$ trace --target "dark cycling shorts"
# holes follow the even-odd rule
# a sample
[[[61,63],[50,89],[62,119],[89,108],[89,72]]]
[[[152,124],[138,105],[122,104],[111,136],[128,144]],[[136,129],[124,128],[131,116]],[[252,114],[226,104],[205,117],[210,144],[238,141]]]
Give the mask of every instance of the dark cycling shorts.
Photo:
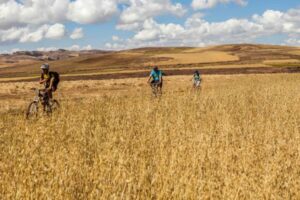
[[[160,87],[164,86],[163,85],[163,81],[162,80],[160,84],[159,81],[155,80],[152,80],[151,83],[151,85],[155,85],[156,84]]]

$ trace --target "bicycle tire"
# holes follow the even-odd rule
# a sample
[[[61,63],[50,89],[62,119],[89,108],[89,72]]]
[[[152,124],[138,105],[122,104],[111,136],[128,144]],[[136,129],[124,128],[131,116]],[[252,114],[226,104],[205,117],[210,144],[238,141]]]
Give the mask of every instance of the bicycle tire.
[[[152,88],[152,92],[155,98],[156,97],[158,96],[158,89],[157,85],[153,85]]]
[[[26,119],[30,119],[32,117],[37,117],[38,115],[38,102],[34,101],[30,103],[27,109],[26,115]]]

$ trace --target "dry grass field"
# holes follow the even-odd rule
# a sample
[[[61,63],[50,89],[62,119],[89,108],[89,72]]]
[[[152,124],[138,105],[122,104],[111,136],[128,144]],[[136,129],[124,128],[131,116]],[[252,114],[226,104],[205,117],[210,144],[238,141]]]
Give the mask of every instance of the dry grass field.
[[[41,114],[39,119],[28,121],[24,119],[24,110],[31,97],[30,89],[36,83],[0,83],[0,160],[0,199],[300,199],[300,74],[278,74],[270,75],[205,76],[201,92],[191,90],[190,76],[166,77],[164,95],[159,99],[153,99],[144,79],[62,82],[59,92],[56,96],[62,105],[61,110],[48,117]]]
[[[155,57],[160,58],[168,58],[168,60],[159,62],[162,65],[168,65],[183,64],[187,64],[208,63],[224,62],[231,61],[238,61],[240,57],[232,55],[224,52],[214,51],[208,51],[206,52],[195,52],[197,53],[191,52],[185,52],[173,54],[160,54],[155,56]]]

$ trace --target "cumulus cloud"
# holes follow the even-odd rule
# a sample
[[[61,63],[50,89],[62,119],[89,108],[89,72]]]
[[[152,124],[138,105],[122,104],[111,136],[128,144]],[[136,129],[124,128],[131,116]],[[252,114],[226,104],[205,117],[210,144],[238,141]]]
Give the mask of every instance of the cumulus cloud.
[[[173,3],[172,0],[0,0],[0,43],[27,42],[37,42],[46,39],[58,39],[63,38],[66,34],[66,27],[62,24],[69,22],[73,22],[81,24],[92,24],[105,22],[118,14],[120,19],[116,29],[129,30],[136,30],[143,26],[144,22],[159,15],[170,14],[177,16],[183,16],[187,10],[179,3]],[[70,39],[81,39],[84,35],[83,30],[79,28],[73,31],[70,35]]]
[[[120,38],[117,36],[113,35],[112,38],[113,41],[120,41]]]
[[[83,24],[97,23],[102,22],[108,19],[118,12],[117,4],[117,0],[77,0],[73,1],[69,0],[24,0],[20,1],[14,0],[2,0],[0,3],[0,28],[10,28],[15,26],[26,25],[32,24],[39,25],[47,23],[61,23],[67,20]]]
[[[65,30],[65,26],[62,24],[55,24],[51,26],[50,26],[46,32],[45,34],[45,38],[52,39],[60,39],[65,36],[66,31]]]
[[[93,48],[92,45],[81,46],[77,45],[73,45],[69,47],[60,47],[62,48],[55,47],[40,47],[35,50],[40,51],[55,51],[59,49],[64,49],[72,51],[90,50],[94,49]]]
[[[192,6],[195,10],[202,9],[207,9],[215,7],[217,4],[221,3],[225,4],[223,3],[232,3],[232,2],[240,5],[243,6],[247,5],[247,1],[245,0],[193,0],[192,2]]]
[[[56,24],[52,25],[43,25],[37,28],[33,28],[29,26],[25,27],[20,27],[22,28],[15,27],[5,30],[0,30],[0,43],[10,43],[19,42],[23,43],[30,42],[38,42],[42,40],[43,39],[59,39],[63,37],[64,37],[66,31],[65,30],[65,26],[61,24]]]
[[[102,22],[107,20],[117,13],[118,12],[117,1],[115,0],[76,0],[69,3],[69,9],[66,17],[72,21],[83,24],[97,23]]]
[[[75,51],[88,50],[86,51],[91,50],[93,49],[92,45],[82,46],[77,45],[73,45],[70,47],[64,48],[71,51]]]
[[[76,28],[72,33],[70,36],[70,38],[74,40],[83,38],[84,37],[84,33],[82,28]]]
[[[300,11],[294,9],[284,12],[269,10],[265,11],[262,15],[255,15],[249,19],[237,19],[233,18],[225,21],[215,22],[209,22],[203,18],[202,13],[195,14],[188,18],[183,25],[170,23],[165,24],[161,24],[152,19],[147,19],[138,30],[134,30],[134,36],[129,39],[112,43],[107,43],[106,48],[128,48],[144,46],[200,46],[216,44],[255,42],[257,38],[266,37],[276,34],[284,34],[289,38],[285,43],[292,44],[298,44],[300,40]]]
[[[39,51],[43,51],[46,52],[51,51],[55,51],[59,49],[60,48],[54,47],[40,47],[35,50]]]
[[[167,38],[170,40],[176,38],[185,31],[183,27],[182,26],[170,23],[171,24],[159,24],[152,19],[149,19],[144,22],[142,30],[136,33],[133,39],[143,41],[149,41],[154,40]]]
[[[300,9],[292,9],[285,12],[273,10],[268,10],[259,15],[254,15],[250,18],[242,19],[238,19],[234,18],[223,21],[215,22],[207,21],[202,14],[195,14],[188,17],[183,24],[169,23],[159,23],[156,16],[167,15],[181,17],[185,16],[187,9],[180,3],[170,0],[0,0],[0,45],[13,43],[38,42],[44,39],[60,39],[65,37],[68,33],[64,24],[68,22],[74,22],[78,24],[87,24],[102,23],[116,16],[120,17],[115,28],[118,30],[132,31],[133,35],[130,39],[125,39],[115,36],[106,45],[107,48],[127,48],[143,46],[178,46],[182,45],[195,46],[201,46],[209,44],[249,42],[255,41],[257,38],[264,37],[275,34],[283,34],[288,38],[285,43],[297,43],[300,39]],[[191,5],[195,10],[212,8],[218,4],[235,3],[242,6],[247,5],[247,0],[193,0]],[[75,28],[68,36],[72,39],[79,39],[85,36],[82,28]],[[74,48],[83,49],[75,45]]]
[[[286,40],[285,40],[284,44],[294,46],[300,46],[300,38],[290,38]]]
[[[178,3],[174,4],[169,0],[128,0],[128,5],[123,11],[120,16],[120,21],[118,26],[117,27],[118,29],[129,30],[133,30],[139,28],[145,20],[152,18],[159,15],[168,14],[172,14],[176,16],[182,16],[186,13],[186,9],[184,8],[182,4]]]
[[[253,20],[257,23],[262,24],[265,28],[265,30],[271,33],[283,33],[287,34],[291,36],[296,36],[300,34],[300,19],[299,21],[300,13],[300,9],[298,10],[293,9],[285,13],[283,12],[271,10],[267,10],[262,16],[256,15],[253,16]]]
[[[69,21],[82,24],[101,23],[109,19],[117,13],[118,13],[118,6],[119,0],[0,0],[0,43],[29,42],[37,42],[43,39],[61,39],[66,33],[65,27],[63,24]],[[69,37],[73,39],[78,39],[83,37],[83,29],[76,29]]]
[[[68,10],[69,1],[67,0],[25,0],[20,1],[12,0],[8,0],[0,3],[0,28],[9,28],[17,26],[26,25],[33,25],[31,24],[39,25],[47,23],[58,23],[64,21],[66,18],[66,14]]]

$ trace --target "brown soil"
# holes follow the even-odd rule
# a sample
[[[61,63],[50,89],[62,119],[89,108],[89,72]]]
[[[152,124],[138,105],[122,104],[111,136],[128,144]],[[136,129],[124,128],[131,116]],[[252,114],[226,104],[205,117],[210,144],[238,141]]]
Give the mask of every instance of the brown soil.
[[[206,75],[226,75],[249,74],[261,74],[284,73],[300,73],[300,67],[252,67],[248,68],[230,68],[208,69],[200,69],[201,74]],[[136,78],[147,77],[149,73],[145,72],[137,72],[133,73],[125,73],[103,74],[94,75],[76,76],[72,76],[62,77],[62,81],[66,81],[89,80],[100,80],[117,79]],[[166,76],[187,75],[191,75],[196,69],[185,69],[183,70],[165,70]],[[4,81],[0,81],[0,83],[7,82],[28,82],[37,81],[34,77],[33,79],[25,79]]]

